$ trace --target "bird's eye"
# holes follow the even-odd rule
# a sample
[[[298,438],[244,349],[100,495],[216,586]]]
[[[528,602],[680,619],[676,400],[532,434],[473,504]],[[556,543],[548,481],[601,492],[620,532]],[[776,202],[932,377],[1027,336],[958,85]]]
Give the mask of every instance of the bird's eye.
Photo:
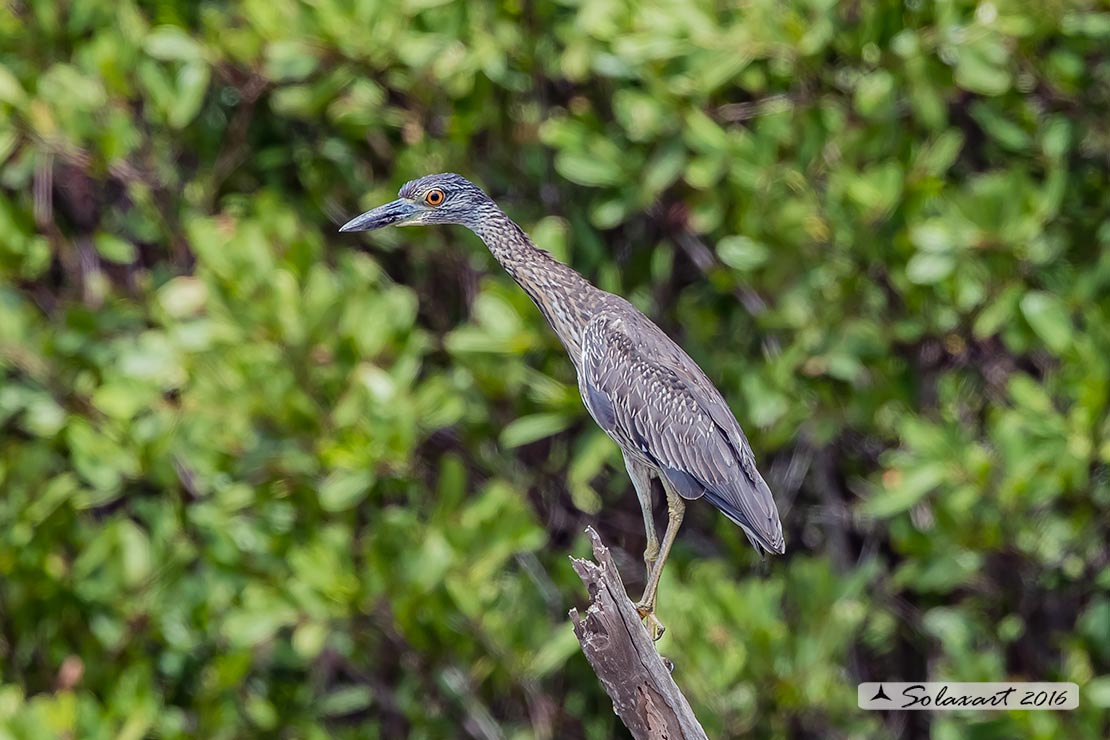
[[[444,200],[445,196],[443,191],[439,189],[431,189],[424,196],[424,200],[428,205],[437,206],[441,204]]]

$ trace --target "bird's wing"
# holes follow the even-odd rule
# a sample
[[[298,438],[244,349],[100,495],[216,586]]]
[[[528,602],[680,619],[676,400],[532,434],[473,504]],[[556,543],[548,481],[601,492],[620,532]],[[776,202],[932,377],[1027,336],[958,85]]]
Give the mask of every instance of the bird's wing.
[[[580,364],[580,385],[584,401],[595,420],[616,441],[660,470],[676,492],[688,499],[705,497],[743,529],[753,544],[775,554],[784,552],[781,524],[771,492],[757,470],[750,446],[724,399],[692,359],[649,320],[629,305],[609,308],[592,317],[583,334]]]

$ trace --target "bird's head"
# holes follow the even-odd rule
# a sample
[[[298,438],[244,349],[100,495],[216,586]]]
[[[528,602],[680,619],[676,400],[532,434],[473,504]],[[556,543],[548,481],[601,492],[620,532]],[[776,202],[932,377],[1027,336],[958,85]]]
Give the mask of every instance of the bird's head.
[[[492,201],[482,190],[460,175],[449,173],[441,173],[426,176],[406,183],[400,190],[398,199],[357,216],[341,227],[340,232],[368,231],[392,225],[459,224],[473,228],[488,211],[497,209]]]

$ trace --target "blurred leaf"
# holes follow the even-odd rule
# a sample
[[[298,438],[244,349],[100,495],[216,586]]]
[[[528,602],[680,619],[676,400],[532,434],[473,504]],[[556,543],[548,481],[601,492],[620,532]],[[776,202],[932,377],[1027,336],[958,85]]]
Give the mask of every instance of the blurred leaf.
[[[82,420],[73,420],[67,426],[67,440],[73,459],[74,468],[82,478],[95,488],[103,490],[115,490],[119,488],[124,478],[135,475],[138,471],[138,465],[131,452],[114,439]]]
[[[537,678],[542,678],[563,667],[570,657],[580,651],[580,645],[573,631],[569,630],[562,630],[552,635],[550,639],[544,642],[540,649],[533,657],[528,669],[530,674]]]
[[[946,475],[945,466],[938,464],[931,464],[904,471],[899,471],[896,476],[897,483],[885,492],[873,494],[864,504],[864,509],[868,514],[878,517],[887,517],[907,510],[918,502],[929,492],[944,482]]]
[[[146,53],[157,59],[169,61],[194,62],[202,60],[203,56],[203,47],[183,29],[168,25],[158,27],[147,35],[144,42]]]
[[[1086,683],[1082,688],[1083,696],[1096,707],[1104,709],[1110,708],[1110,675],[1103,675],[1095,678]]]
[[[710,152],[717,153],[728,148],[727,134],[715,121],[700,111],[692,110],[687,114],[686,123],[687,141],[692,149],[699,152]]]
[[[534,442],[557,434],[566,429],[571,423],[571,418],[563,414],[557,413],[538,413],[516,419],[509,423],[501,432],[500,441],[502,447],[509,449]]]
[[[100,233],[94,238],[97,251],[102,257],[112,262],[123,264],[132,264],[137,257],[137,251],[133,244],[116,236],[105,233]]]
[[[266,52],[266,62],[265,73],[268,78],[275,81],[300,80],[310,75],[316,70],[318,61],[311,49],[298,41],[288,40],[274,42],[268,45]]]
[[[207,298],[207,288],[204,282],[195,278],[186,276],[180,276],[170,280],[159,290],[158,295],[159,301],[164,310],[173,317],[178,318],[189,316],[199,312],[205,305]]]
[[[1072,322],[1066,307],[1057,296],[1041,291],[1029,291],[1020,301],[1022,313],[1033,329],[1051,350],[1057,354],[1063,352],[1072,344]]]
[[[955,260],[952,255],[942,253],[920,252],[912,257],[907,265],[907,277],[913,282],[919,284],[935,284],[951,275],[955,267]]]
[[[6,66],[0,64],[0,102],[7,103],[17,107],[22,105],[26,97],[26,93],[19,81]]]
[[[208,67],[202,64],[187,64],[182,67],[177,76],[176,93],[173,103],[169,109],[169,124],[176,128],[184,127],[194,119],[201,109],[210,80],[210,73]]]
[[[320,707],[321,713],[328,716],[344,716],[365,710],[370,707],[372,700],[372,693],[369,687],[363,686],[347,686],[335,690],[323,697]]]
[[[721,239],[717,245],[717,251],[723,263],[737,270],[748,271],[758,268],[766,262],[770,255],[769,249],[764,245],[745,236],[739,235],[733,235]]]
[[[614,185],[622,181],[622,172],[619,166],[614,162],[599,159],[589,152],[562,151],[556,156],[555,164],[560,174],[572,181],[582,185],[591,186],[599,186]]]
[[[374,481],[374,477],[369,471],[335,471],[324,480],[319,489],[319,499],[321,507],[326,511],[335,512],[344,511],[353,507],[365,498]]]
[[[16,3],[0,23],[0,403],[0,738],[446,737],[615,737],[625,733],[564,619],[586,597],[566,558],[589,553],[579,527],[600,520],[631,594],[643,587],[641,519],[618,446],[582,413],[573,364],[533,303],[472,236],[453,226],[336,235],[349,214],[393,199],[403,182],[430,172],[463,171],[560,261],[642,309],[695,358],[733,408],[779,507],[789,551],[761,571],[743,533],[711,506],[692,506],[662,580],[665,653],[679,654],[682,687],[710,737],[889,736],[882,717],[854,710],[848,673],[992,680],[1015,673],[1083,685],[1080,711],[931,715],[921,731],[944,740],[1023,737],[1103,740],[1105,731],[1110,484],[1110,242],[1105,9],[1092,4],[952,3],[539,3],[361,2],[127,3]],[[546,267],[532,288],[555,287]]]
[[[862,78],[855,88],[855,108],[861,115],[868,116],[876,115],[888,108],[893,101],[892,96],[894,84],[894,78],[886,69],[879,69]]]
[[[1000,95],[1008,90],[1012,81],[1008,67],[1009,53],[1001,43],[992,35],[979,35],[973,42],[963,45],[959,50],[955,74],[956,82],[963,88],[971,92],[989,96]]]
[[[999,115],[994,108],[986,104],[978,103],[972,105],[970,109],[971,115],[994,140],[1006,148],[1016,151],[1024,151],[1029,148],[1031,141],[1029,135],[1019,126],[1013,122]]]
[[[946,129],[923,149],[915,161],[915,166],[921,169],[924,173],[934,176],[945,174],[956,160],[964,144],[964,134],[956,129]]]

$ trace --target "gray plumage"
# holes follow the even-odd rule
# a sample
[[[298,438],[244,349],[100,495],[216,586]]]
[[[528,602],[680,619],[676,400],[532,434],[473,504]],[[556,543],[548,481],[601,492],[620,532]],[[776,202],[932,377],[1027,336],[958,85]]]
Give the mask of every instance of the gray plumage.
[[[398,200],[352,219],[340,231],[360,231],[391,225],[450,223],[466,226],[481,238],[498,261],[535,302],[566,349],[576,369],[583,401],[597,424],[620,445],[644,512],[649,544],[645,557],[651,576],[642,606],[645,618],[653,614],[658,577],[683,513],[682,500],[705,498],[741,527],[754,547],[781,555],[785,550],[782,529],[772,494],[758,471],[748,440],[718,390],[693,360],[654,323],[623,298],[601,290],[539,248],[484,192],[459,175],[447,173],[423,177],[403,185]],[[650,478],[662,481],[671,515],[658,569],[652,568],[659,550],[651,515]]]
[[[749,443],[723,398],[695,362],[656,325],[625,300],[612,295],[606,306],[595,313],[585,327],[579,383],[583,398],[593,418],[635,462],[666,478],[677,493],[688,500],[704,497],[742,528],[753,546],[781,555],[785,550],[781,526],[772,494],[757,469]]]

